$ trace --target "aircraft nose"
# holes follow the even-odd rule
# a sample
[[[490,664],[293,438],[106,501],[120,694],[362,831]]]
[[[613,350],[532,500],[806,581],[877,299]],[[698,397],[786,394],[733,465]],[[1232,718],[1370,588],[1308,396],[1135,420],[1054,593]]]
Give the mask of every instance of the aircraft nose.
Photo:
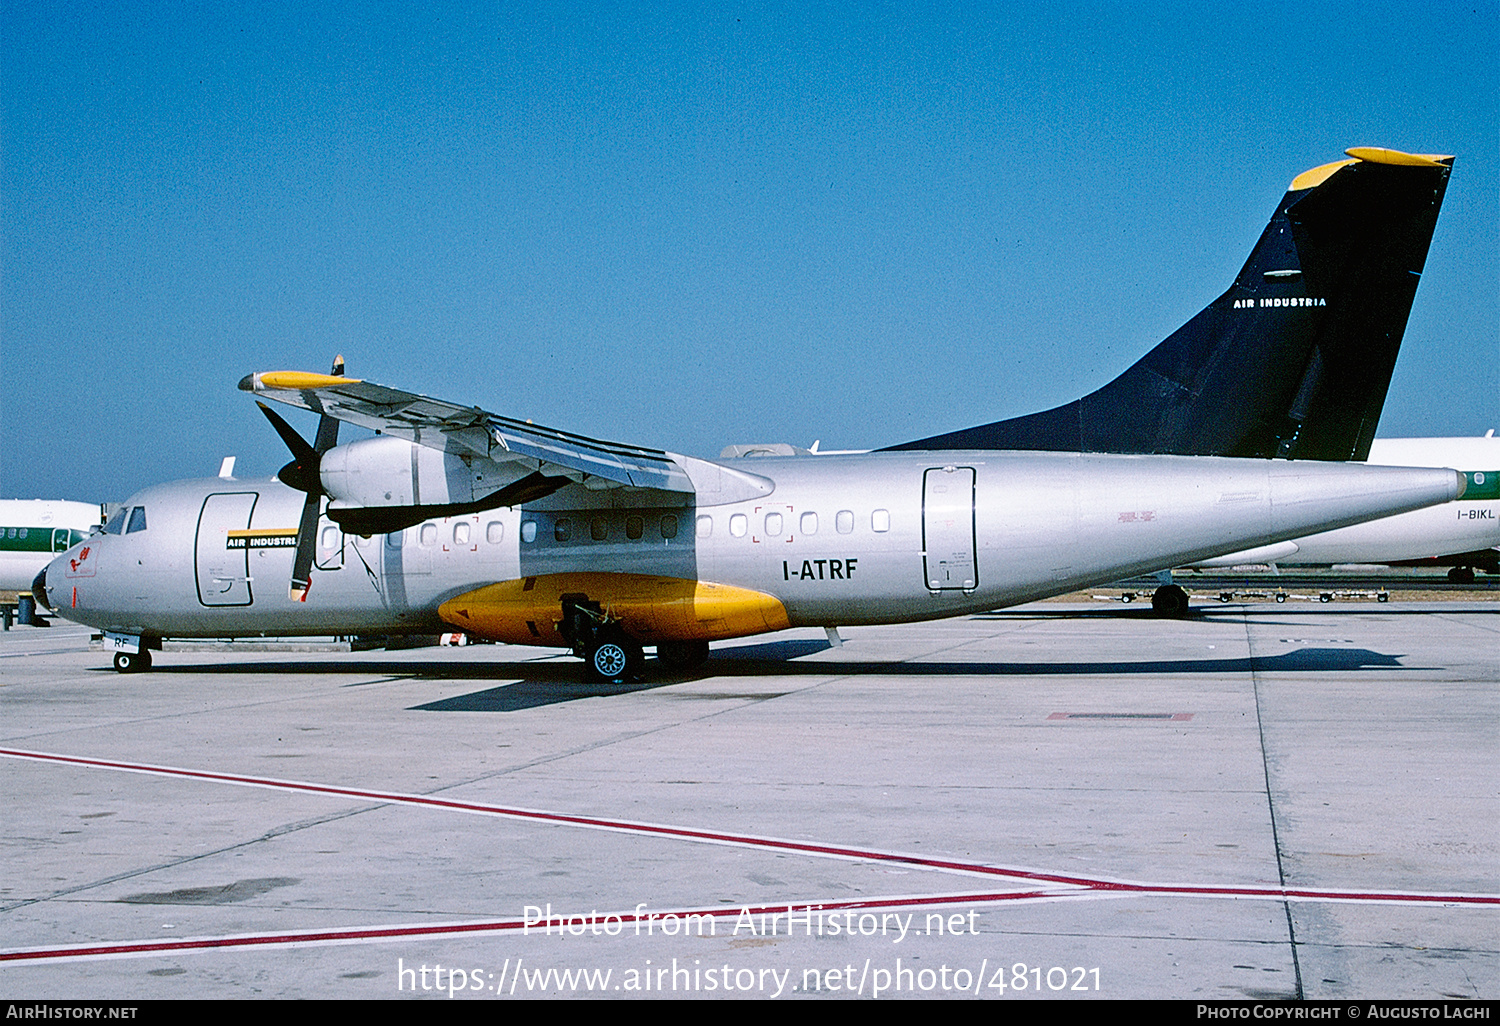
[[[31,586],[31,592],[36,601],[41,607],[50,611],[52,608],[46,590],[47,567],[44,567],[35,577]]]

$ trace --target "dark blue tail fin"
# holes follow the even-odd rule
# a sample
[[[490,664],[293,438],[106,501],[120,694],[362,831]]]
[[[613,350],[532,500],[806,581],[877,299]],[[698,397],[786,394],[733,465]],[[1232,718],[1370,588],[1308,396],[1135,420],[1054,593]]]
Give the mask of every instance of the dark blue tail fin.
[[[889,450],[997,449],[1364,460],[1373,438],[1450,173],[1452,158],[1411,155],[1383,149],[1358,148],[1347,151],[1350,159],[1310,170],[1296,177],[1232,287],[1113,382],[1086,397],[1056,409],[893,446]]]

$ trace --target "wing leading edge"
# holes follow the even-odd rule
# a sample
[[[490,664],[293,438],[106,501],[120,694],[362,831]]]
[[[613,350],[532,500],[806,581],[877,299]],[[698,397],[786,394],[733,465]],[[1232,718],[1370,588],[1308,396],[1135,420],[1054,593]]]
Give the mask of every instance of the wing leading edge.
[[[356,379],[292,371],[274,371],[247,375],[239,384],[239,389],[461,457],[478,457],[498,462],[534,462],[533,470],[558,472],[593,487],[627,486],[693,494],[695,487],[684,467],[671,454],[658,450],[595,439]]]

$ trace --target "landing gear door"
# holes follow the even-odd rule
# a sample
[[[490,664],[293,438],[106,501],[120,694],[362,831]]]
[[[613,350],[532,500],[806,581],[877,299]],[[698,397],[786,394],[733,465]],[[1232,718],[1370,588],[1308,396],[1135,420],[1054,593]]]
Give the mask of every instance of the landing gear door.
[[[248,565],[249,542],[243,533],[248,530],[258,492],[212,494],[205,500],[198,523],[195,561],[198,591],[201,604],[207,606],[249,606],[253,601]],[[240,533],[240,537],[231,537],[231,531]]]
[[[931,590],[974,590],[978,582],[975,554],[975,529],[974,508],[975,468],[946,466],[927,470],[924,475],[923,504],[923,542],[926,585]]]

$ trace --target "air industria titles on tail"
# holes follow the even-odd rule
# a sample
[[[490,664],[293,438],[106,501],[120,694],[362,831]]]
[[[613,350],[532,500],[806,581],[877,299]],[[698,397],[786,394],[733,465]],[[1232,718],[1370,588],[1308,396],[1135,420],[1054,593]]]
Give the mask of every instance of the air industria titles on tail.
[[[39,575],[34,591],[58,614],[105,630],[121,670],[145,668],[164,637],[465,632],[480,639],[572,649],[598,678],[619,682],[640,674],[646,646],[674,669],[700,664],[713,641],[786,629],[922,621],[1012,605],[1127,576],[1450,501],[1463,493],[1463,476],[1450,470],[1360,466],[1372,439],[1449,174],[1452,158],[1353,148],[1346,159],[1297,176],[1231,288],[1112,383],[1065,407],[866,452],[703,459],[586,437],[348,377],[339,361],[331,373],[271,372],[247,375],[240,389],[320,416],[312,443],[263,403],[261,407],[294,456],[272,481],[220,477],[151,487],[132,497],[102,531],[59,557]],[[379,434],[340,444],[341,421]]]

